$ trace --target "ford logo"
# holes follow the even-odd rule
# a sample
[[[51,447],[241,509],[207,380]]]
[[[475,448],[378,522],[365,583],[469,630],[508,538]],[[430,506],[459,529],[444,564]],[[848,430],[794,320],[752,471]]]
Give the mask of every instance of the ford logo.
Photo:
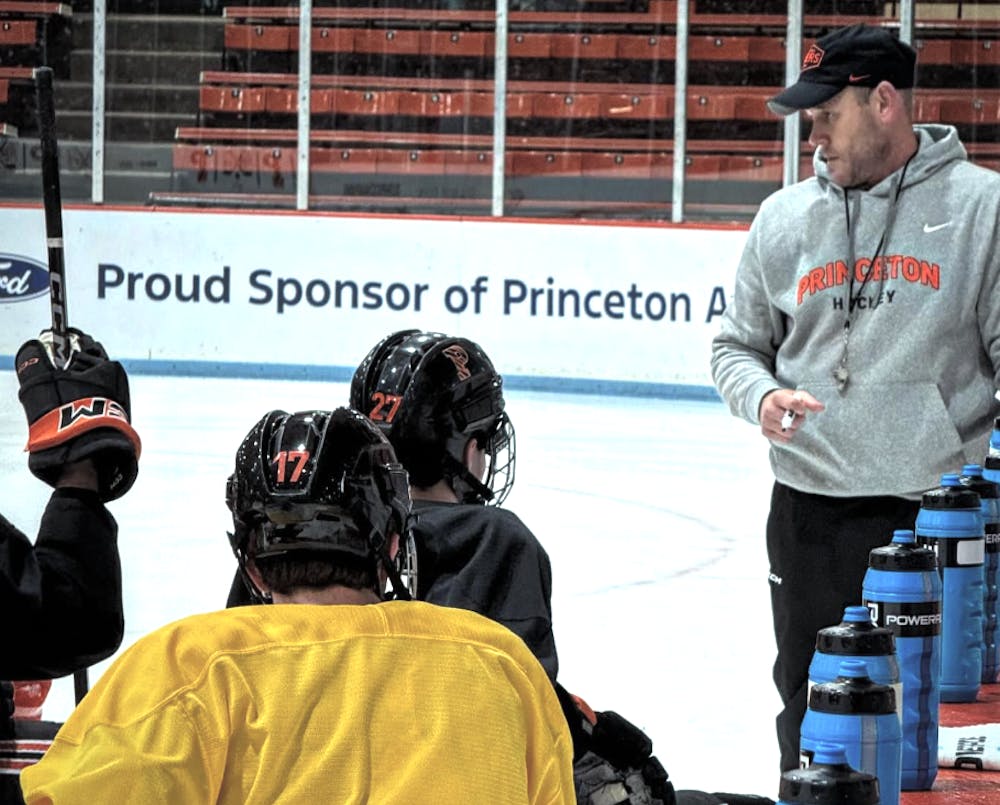
[[[33,259],[22,256],[0,253],[0,303],[27,300],[46,294],[49,290],[49,273],[47,267]]]

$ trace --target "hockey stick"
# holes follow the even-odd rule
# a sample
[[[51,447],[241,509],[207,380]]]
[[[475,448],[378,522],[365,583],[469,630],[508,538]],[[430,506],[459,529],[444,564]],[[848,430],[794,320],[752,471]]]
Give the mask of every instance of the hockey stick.
[[[48,257],[54,364],[60,368],[66,367],[70,357],[70,345],[66,310],[64,257],[60,181],[58,161],[58,146],[55,130],[55,117],[53,72],[50,67],[43,66],[34,70],[41,151],[42,182]],[[86,667],[74,671],[74,689],[76,704],[80,703],[89,688],[88,671]]]

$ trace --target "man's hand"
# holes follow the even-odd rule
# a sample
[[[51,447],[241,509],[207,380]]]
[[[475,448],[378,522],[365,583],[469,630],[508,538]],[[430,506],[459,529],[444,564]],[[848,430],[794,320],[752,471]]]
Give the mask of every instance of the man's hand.
[[[818,413],[823,411],[826,406],[805,390],[777,389],[765,395],[761,403],[759,417],[762,434],[770,440],[779,443],[789,443],[805,420],[808,413]]]

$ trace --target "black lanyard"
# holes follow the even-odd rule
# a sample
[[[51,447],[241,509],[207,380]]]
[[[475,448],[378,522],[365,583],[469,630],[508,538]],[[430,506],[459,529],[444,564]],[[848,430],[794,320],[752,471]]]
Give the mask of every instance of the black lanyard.
[[[898,201],[903,188],[907,168],[918,151],[914,150],[903,166],[891,201],[884,228],[869,264],[868,269],[855,295],[856,253],[854,239],[856,228],[852,230],[848,197],[848,190],[844,188],[845,215],[848,239],[849,279],[846,304],[847,308],[843,328],[843,347],[839,363],[832,373],[840,392],[845,392],[850,376],[848,366],[849,340],[854,313],[881,256],[895,221]],[[877,308],[881,302],[882,291],[885,279],[884,269],[879,268],[879,291],[872,309]]]

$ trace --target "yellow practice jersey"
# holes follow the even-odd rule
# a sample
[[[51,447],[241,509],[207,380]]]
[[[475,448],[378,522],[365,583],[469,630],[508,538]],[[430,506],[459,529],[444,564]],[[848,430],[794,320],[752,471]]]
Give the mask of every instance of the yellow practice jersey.
[[[415,602],[395,602],[365,606],[281,605],[243,607],[186,618],[140,639],[114,662],[65,723],[43,760],[21,773],[28,805],[122,803],[273,805],[277,803],[513,805],[520,803],[575,803],[570,735],[553,689],[540,664],[515,634],[476,613]]]

